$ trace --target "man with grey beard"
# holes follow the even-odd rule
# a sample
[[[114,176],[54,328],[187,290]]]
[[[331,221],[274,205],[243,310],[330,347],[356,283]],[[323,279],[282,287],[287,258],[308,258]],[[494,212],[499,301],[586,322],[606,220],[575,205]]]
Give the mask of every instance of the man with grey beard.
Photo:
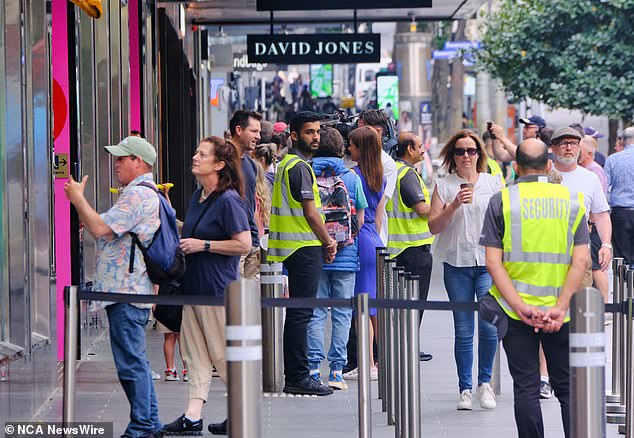
[[[576,130],[568,127],[556,129],[552,137],[552,147],[555,157],[555,167],[562,175],[562,185],[566,186],[573,191],[582,192],[585,198],[586,210],[589,216],[588,221],[591,233],[595,232],[599,235],[601,244],[598,254],[598,260],[601,270],[605,272],[609,266],[612,256],[612,247],[611,243],[612,231],[612,226],[609,214],[609,206],[599,178],[592,172],[578,165],[581,136]],[[591,286],[591,273],[588,269],[587,277],[584,281],[584,286]]]

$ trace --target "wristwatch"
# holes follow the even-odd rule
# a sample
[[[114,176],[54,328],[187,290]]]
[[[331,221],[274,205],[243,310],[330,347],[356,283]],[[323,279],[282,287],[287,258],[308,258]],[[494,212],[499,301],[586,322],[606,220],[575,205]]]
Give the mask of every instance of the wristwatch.
[[[601,247],[605,247],[610,249],[611,251],[613,248],[612,244],[607,243],[603,243],[602,242]]]
[[[206,252],[210,252],[211,244],[212,243],[208,240],[207,239],[204,243],[204,251]]]

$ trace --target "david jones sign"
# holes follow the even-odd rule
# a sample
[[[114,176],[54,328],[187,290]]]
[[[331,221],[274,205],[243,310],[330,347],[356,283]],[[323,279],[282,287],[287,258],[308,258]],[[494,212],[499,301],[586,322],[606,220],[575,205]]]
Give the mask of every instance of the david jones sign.
[[[315,10],[338,9],[367,9],[390,8],[432,8],[432,0],[322,0],[319,2],[299,2],[296,0],[256,0],[256,7],[258,11],[269,10],[277,11],[286,10]]]
[[[380,34],[312,34],[310,35],[247,35],[247,51],[249,63],[305,64],[380,62]]]

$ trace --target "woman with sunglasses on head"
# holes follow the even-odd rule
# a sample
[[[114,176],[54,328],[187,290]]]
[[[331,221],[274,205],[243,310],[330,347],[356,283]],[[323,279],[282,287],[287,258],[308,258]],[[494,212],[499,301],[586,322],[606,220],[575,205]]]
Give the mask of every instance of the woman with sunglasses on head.
[[[428,224],[432,233],[437,235],[432,248],[433,258],[443,263],[444,283],[451,302],[474,302],[474,298],[485,297],[492,285],[492,280],[485,266],[484,248],[477,244],[490,198],[502,188],[501,179],[487,173],[487,157],[483,142],[477,134],[470,130],[460,130],[446,143],[440,154],[448,176],[437,180],[432,198]],[[453,311],[455,334],[454,353],[459,381],[459,393],[458,410],[472,410],[472,379],[474,316],[472,311]],[[490,384],[493,362],[498,343],[496,327],[479,318],[478,367],[478,388],[481,408],[492,409],[496,407],[495,396]]]

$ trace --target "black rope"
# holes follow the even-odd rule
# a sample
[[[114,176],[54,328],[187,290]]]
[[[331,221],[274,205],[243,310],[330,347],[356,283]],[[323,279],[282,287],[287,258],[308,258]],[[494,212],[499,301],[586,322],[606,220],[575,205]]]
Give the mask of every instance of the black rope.
[[[199,305],[224,306],[224,297],[218,297],[203,295],[144,295],[78,290],[78,298],[82,300],[133,303],[151,303],[169,305]],[[455,311],[478,311],[478,304],[473,302],[426,301],[412,300],[379,299],[369,299],[369,308],[375,308],[417,310]],[[354,308],[354,298],[350,299],[334,298],[327,299],[307,298],[261,298],[261,304],[262,308],[321,308],[325,307],[346,308]],[[621,313],[624,309],[624,304],[606,304],[606,312],[615,313]]]

